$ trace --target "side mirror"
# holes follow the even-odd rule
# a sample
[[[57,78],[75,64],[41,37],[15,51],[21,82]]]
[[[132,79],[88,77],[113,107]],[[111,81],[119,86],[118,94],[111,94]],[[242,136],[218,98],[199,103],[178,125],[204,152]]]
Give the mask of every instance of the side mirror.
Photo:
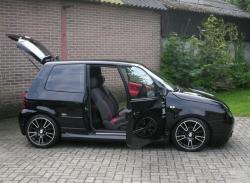
[[[167,94],[167,89],[165,88],[160,88],[158,92],[159,95],[162,96],[166,96]]]

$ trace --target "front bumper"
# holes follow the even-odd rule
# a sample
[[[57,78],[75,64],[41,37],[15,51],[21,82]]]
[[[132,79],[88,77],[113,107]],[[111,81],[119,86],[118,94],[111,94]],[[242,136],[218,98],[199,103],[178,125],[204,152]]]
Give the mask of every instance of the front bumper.
[[[219,123],[221,123],[221,124],[218,131],[217,129],[216,132],[211,134],[211,145],[214,146],[219,146],[223,145],[231,138],[233,133],[235,120],[233,116],[227,116],[225,121]]]

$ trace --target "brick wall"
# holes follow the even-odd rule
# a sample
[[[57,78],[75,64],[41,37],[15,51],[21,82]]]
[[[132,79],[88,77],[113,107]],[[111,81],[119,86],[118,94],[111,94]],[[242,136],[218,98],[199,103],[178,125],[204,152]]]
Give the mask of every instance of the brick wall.
[[[145,64],[155,70],[159,70],[160,39],[160,15],[154,12],[141,9],[127,8],[119,8],[102,5],[98,6],[94,4],[84,4],[75,2],[70,4],[68,9],[66,9],[67,17],[68,54],[68,58],[74,58],[72,59],[83,58],[117,59],[134,61]]]
[[[144,64],[156,71],[159,69],[160,49],[160,14],[151,10],[137,9],[125,7],[117,7],[104,5],[84,3],[79,1],[75,1],[45,0],[41,1],[31,0],[1,0],[0,7],[0,86],[0,117],[3,113],[5,116],[12,111],[20,106],[22,92],[28,88],[37,71],[27,60],[22,53],[15,46],[14,42],[9,40],[5,35],[7,33],[15,33],[28,35],[37,39],[44,43],[53,53],[61,55],[61,20],[62,6],[66,7],[65,11],[66,21],[67,51],[68,59],[90,58],[103,59],[117,59],[133,61]]]
[[[46,0],[44,1],[22,0],[1,0],[0,5],[0,51],[0,88],[0,116],[13,115],[13,112],[17,111],[20,106],[23,91],[27,90],[37,71],[27,60],[19,49],[17,49],[14,42],[9,40],[5,35],[7,33],[11,33],[26,34],[36,38],[50,47],[53,52],[58,53],[60,49],[60,10],[58,7],[58,2]]]

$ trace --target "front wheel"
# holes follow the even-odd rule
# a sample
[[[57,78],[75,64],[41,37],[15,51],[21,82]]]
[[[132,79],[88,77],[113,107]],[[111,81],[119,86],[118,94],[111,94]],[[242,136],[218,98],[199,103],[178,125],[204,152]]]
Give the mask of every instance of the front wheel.
[[[29,120],[26,126],[26,136],[29,142],[33,145],[40,148],[45,148],[50,147],[56,143],[58,141],[59,137],[59,129],[57,125],[54,121],[54,120],[47,116],[43,115],[36,115]]]
[[[206,147],[209,141],[210,134],[210,130],[205,122],[199,119],[193,118],[189,118],[181,121],[177,123],[172,132],[172,141],[176,148],[180,149],[180,150],[192,152],[197,151],[199,151]]]

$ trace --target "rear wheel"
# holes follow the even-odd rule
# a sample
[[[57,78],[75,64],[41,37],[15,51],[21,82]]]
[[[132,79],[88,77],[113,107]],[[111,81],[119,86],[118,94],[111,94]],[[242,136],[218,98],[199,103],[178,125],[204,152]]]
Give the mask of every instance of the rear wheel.
[[[172,135],[172,141],[176,148],[180,149],[180,150],[192,152],[195,151],[199,151],[206,147],[209,141],[210,133],[209,129],[206,123],[203,121],[199,119],[193,118],[188,118],[177,123],[173,130]]]
[[[54,121],[54,120],[47,116],[43,115],[36,115],[29,120],[26,127],[26,136],[29,142],[33,145],[37,147],[44,148],[50,147],[54,145],[59,139],[59,129],[57,125]]]

